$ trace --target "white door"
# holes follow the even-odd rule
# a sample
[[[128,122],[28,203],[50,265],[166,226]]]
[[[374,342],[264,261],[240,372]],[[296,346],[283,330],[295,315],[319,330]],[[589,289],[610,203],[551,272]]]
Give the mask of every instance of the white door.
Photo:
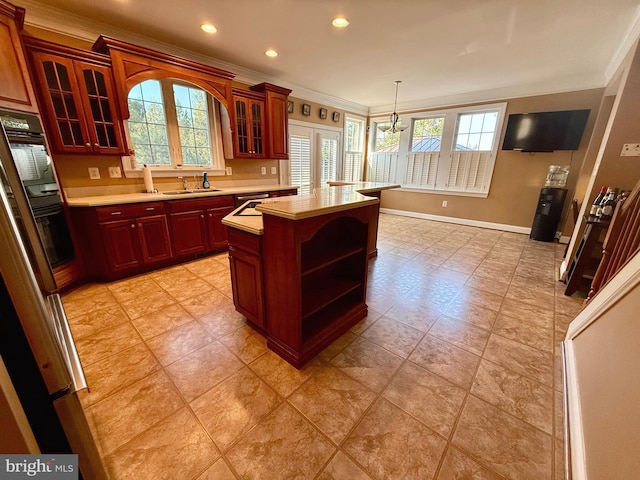
[[[341,158],[341,129],[327,129],[290,123],[289,128],[289,161],[281,161],[282,183],[297,186],[300,194],[307,194],[312,192],[314,188],[327,187],[327,182],[340,178]]]

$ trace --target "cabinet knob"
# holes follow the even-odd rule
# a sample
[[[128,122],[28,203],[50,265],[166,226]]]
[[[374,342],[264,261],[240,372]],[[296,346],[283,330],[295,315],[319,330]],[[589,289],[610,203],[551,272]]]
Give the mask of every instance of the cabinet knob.
[[[204,215],[202,214],[201,213],[200,218],[204,218]]]
[[[133,230],[135,228],[135,224],[132,223],[130,226]]]
[[[100,144],[98,143],[94,143],[94,145],[96,148],[100,147]]]
[[[90,143],[86,143],[86,147],[89,147],[90,149],[91,145]]]
[[[212,217],[212,214],[210,213],[207,215],[210,217]]]

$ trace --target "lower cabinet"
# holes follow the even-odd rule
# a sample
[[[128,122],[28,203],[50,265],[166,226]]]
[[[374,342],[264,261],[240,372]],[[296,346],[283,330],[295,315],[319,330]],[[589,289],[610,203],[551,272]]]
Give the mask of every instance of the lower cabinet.
[[[239,230],[229,228],[229,256],[233,297],[236,310],[242,314],[256,327],[263,332],[267,329],[265,317],[264,279],[262,257],[262,237]]]
[[[223,196],[199,199],[168,201],[169,219],[172,233],[175,255],[179,257],[217,250],[224,249],[228,246],[226,228],[221,224],[222,218],[233,211],[233,196]]]

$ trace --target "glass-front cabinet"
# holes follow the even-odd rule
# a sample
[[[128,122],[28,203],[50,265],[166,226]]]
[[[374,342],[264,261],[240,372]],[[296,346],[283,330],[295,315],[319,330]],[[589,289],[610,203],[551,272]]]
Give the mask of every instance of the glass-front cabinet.
[[[233,100],[235,119],[234,152],[236,158],[265,158],[265,116],[264,101],[261,96],[251,92],[234,89],[233,94]]]

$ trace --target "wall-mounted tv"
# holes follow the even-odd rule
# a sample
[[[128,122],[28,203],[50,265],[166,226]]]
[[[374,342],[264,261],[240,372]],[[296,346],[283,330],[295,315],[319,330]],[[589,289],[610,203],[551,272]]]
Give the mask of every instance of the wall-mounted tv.
[[[590,111],[590,109],[516,114],[509,115],[502,150],[514,150],[526,152],[551,152],[557,150],[578,150]]]

